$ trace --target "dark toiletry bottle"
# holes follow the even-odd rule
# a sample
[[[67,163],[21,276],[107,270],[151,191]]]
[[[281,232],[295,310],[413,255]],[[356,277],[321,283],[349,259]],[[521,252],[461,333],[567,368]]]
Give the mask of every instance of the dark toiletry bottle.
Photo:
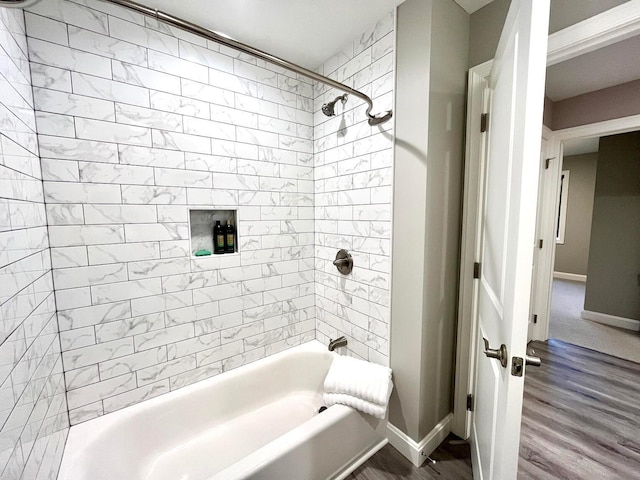
[[[228,218],[225,230],[225,253],[235,253],[235,229],[231,222]]]
[[[221,221],[216,221],[214,228],[214,254],[225,254],[225,237],[224,230],[220,222]]]

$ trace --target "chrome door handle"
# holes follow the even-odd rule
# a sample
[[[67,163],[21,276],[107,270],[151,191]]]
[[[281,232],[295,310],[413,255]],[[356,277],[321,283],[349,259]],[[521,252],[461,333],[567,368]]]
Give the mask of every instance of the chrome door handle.
[[[491,349],[489,346],[489,341],[485,338],[483,338],[484,344],[484,352],[487,357],[497,359],[499,360],[503,368],[507,368],[508,354],[506,344],[502,344],[499,349]]]
[[[532,348],[528,347],[527,350],[527,355],[525,355],[525,361],[526,365],[534,366],[536,367],[540,367],[541,365],[541,358],[536,356],[534,356],[535,352]]]

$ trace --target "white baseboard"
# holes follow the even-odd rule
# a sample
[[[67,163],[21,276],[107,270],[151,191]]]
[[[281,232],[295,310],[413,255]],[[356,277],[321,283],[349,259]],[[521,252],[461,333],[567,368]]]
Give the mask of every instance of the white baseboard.
[[[631,319],[592,311],[585,310],[580,314],[583,319],[594,321],[603,324],[625,329],[636,331],[640,331],[640,320]]]
[[[553,276],[555,278],[567,280],[583,282],[586,283],[587,279],[586,275],[577,274],[562,272],[558,272],[554,271]]]
[[[387,431],[389,443],[414,464],[418,468],[447,436],[450,432],[450,426],[454,415],[450,412],[446,417],[435,426],[420,442],[416,442],[403,432],[389,422]]]

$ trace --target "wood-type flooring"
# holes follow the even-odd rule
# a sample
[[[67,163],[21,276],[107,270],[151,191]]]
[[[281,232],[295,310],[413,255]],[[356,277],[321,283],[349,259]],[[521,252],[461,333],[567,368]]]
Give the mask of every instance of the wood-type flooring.
[[[399,479],[422,480],[471,480],[472,476],[469,444],[450,434],[432,454],[431,458],[437,461],[435,465],[427,460],[420,468],[416,467],[393,447],[389,444],[383,448],[349,476],[346,480],[382,480]]]
[[[529,367],[526,372],[518,480],[549,480],[553,479],[572,480],[627,480],[640,479],[640,364],[555,340],[546,343],[533,342],[532,346],[542,361],[540,369]]]
[[[551,340],[547,343],[535,342],[531,345],[542,360],[541,368],[529,367],[526,373],[518,480],[640,480],[640,364],[555,340]],[[464,480],[472,479],[469,445],[450,435],[431,456],[437,460],[436,465],[426,462],[419,468],[415,467],[390,445],[386,446],[347,478],[351,480],[387,480],[391,479],[428,480]]]

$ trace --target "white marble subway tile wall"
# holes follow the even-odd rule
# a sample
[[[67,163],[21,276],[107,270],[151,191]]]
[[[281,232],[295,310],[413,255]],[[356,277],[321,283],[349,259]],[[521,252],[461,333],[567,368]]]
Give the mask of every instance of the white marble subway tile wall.
[[[45,0],[28,9],[26,18],[55,286],[71,423],[75,424],[210,377],[315,337],[314,279],[313,87],[310,80],[115,6],[94,0]],[[211,208],[238,211],[239,253],[196,258],[189,249],[189,208]]]
[[[0,8],[0,478],[10,480],[35,480],[56,478],[68,431],[68,421],[64,379],[56,314],[45,208],[37,144],[36,129],[23,14],[21,10]]]
[[[327,118],[321,111],[321,105],[343,93],[317,83],[315,91],[314,120],[314,158],[316,257],[315,289],[316,301],[317,337],[322,343],[344,334],[348,339],[348,349],[351,354],[382,364],[388,364],[391,216],[393,165],[393,121],[374,127],[368,125],[365,114],[366,104],[352,95],[343,107],[341,101],[336,104],[336,117]],[[318,69],[321,73],[364,92],[374,100],[374,113],[381,113],[393,107],[394,72],[394,16],[392,11],[341,51]],[[338,249],[348,249],[353,256],[354,268],[349,276],[343,277],[332,264]]]

